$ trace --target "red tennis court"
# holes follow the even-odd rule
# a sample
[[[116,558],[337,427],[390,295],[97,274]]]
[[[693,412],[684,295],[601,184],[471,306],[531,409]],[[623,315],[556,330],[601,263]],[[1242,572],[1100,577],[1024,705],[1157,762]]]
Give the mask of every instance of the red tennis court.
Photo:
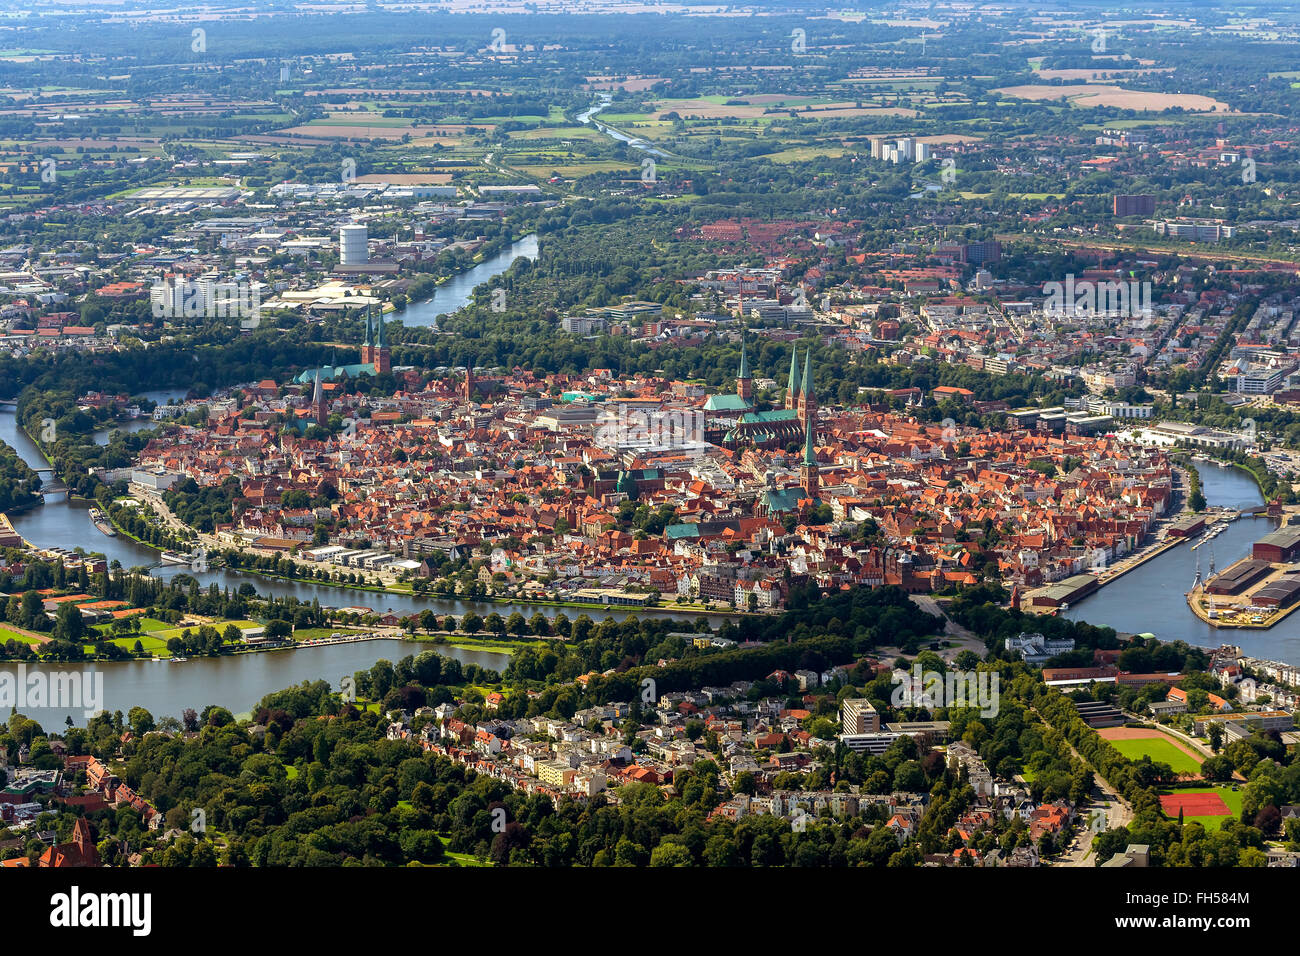
[[[1159,797],[1162,809],[1167,816],[1176,819],[1181,809],[1185,817],[1208,816],[1228,816],[1231,812],[1219,794],[1212,793],[1176,793]]]

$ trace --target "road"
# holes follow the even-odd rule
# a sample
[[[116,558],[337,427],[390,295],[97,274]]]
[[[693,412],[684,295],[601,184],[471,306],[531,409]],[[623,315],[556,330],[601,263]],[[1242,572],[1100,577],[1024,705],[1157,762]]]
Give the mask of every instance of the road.
[[[1106,816],[1104,826],[1096,829],[1114,829],[1126,826],[1133,818],[1132,808],[1127,802],[1079,753],[1069,742],[1065,741],[1073,756],[1092,771],[1093,787],[1089,795],[1089,804],[1080,830],[1067,851],[1053,861],[1051,865],[1080,867],[1096,865],[1091,846],[1094,828],[1089,826],[1092,813],[1105,811]],[[1040,720],[1046,720],[1035,710]]]
[[[910,599],[923,611],[942,618],[946,623],[944,636],[953,646],[940,650],[939,655],[946,663],[951,661],[963,650],[970,649],[983,658],[987,652],[987,648],[982,640],[974,634],[948,617],[932,596],[921,594],[911,594]]]

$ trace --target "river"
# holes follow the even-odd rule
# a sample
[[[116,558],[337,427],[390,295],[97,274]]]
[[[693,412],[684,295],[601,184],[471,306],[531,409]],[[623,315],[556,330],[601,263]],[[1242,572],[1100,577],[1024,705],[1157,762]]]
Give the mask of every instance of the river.
[[[670,154],[653,146],[645,139],[630,136],[614,128],[595,120],[595,116],[611,104],[613,97],[609,94],[602,94],[601,101],[576,116],[578,122],[584,124],[591,124],[594,128],[615,140],[644,153],[662,158],[669,158]]]
[[[1132,633],[1151,633],[1165,641],[1181,639],[1198,646],[1215,647],[1222,643],[1238,644],[1247,655],[1300,664],[1300,613],[1293,614],[1269,630],[1215,629],[1198,619],[1186,604],[1185,594],[1193,585],[1199,560],[1202,576],[1209,576],[1211,556],[1219,572],[1250,553],[1251,544],[1278,526],[1278,519],[1244,517],[1231,524],[1226,531],[1193,552],[1188,544],[1179,546],[1146,563],[1071,606],[1063,616]],[[1254,479],[1242,470],[1196,461],[1207,504],[1244,508],[1264,503]]]
[[[536,260],[538,253],[538,236],[530,234],[516,241],[500,252],[452,278],[437,288],[431,297],[408,305],[403,311],[390,314],[388,318],[396,318],[409,327],[437,327],[437,318],[455,312],[470,302],[475,288],[507,270],[518,257]]]
[[[177,715],[185,708],[218,704],[237,712],[246,711],[267,693],[307,680],[328,679],[336,686],[340,678],[385,657],[393,660],[431,648],[445,655],[500,671],[508,661],[508,654],[476,651],[387,639],[211,659],[192,659],[183,663],[115,662],[64,665],[60,672],[84,675],[104,670],[105,708],[112,710],[143,706],[156,716]],[[628,610],[563,609],[528,603],[468,602],[383,593],[297,581],[287,581],[220,569],[196,574],[186,566],[158,564],[158,552],[123,536],[109,537],[96,530],[88,515],[89,501],[70,500],[64,492],[50,492],[43,506],[9,515],[16,530],[32,545],[99,552],[126,567],[148,567],[152,574],[167,579],[179,573],[189,573],[205,586],[213,582],[226,589],[252,582],[261,595],[292,596],[306,603],[316,599],[325,607],[363,607],[378,611],[405,614],[428,609],[460,616],[472,609],[483,616],[494,611],[506,617],[517,610],[527,618],[539,611],[552,617],[561,610],[573,619],[585,613],[597,620],[626,618]],[[51,473],[34,442],[19,428],[12,410],[0,412],[0,437],[47,480]],[[50,729],[62,724],[69,711],[21,706],[20,711]],[[693,621],[698,615],[666,608],[635,612],[642,616]],[[150,398],[163,404],[185,391],[147,393]],[[16,671],[16,664],[0,664],[0,673]],[[7,717],[8,705],[0,699],[0,719]],[[71,713],[75,724],[85,724],[83,713]],[[132,430],[147,426],[147,420],[136,421]]]
[[[107,445],[114,431],[133,433],[153,427],[157,424],[148,413],[138,418],[121,422],[93,432],[94,443],[101,446]],[[133,398],[141,397],[146,398],[159,405],[166,405],[174,398],[179,401],[186,397],[186,390],[154,390],[141,393]]]
[[[304,581],[275,579],[252,573],[218,569],[198,573],[183,565],[160,565],[157,551],[123,536],[107,537],[95,529],[89,517],[90,502],[69,499],[64,492],[47,493],[45,506],[9,514],[15,529],[35,546],[85,550],[103,553],[110,561],[117,560],[125,568],[148,567],[155,576],[168,579],[181,572],[192,575],[204,586],[214,582],[223,588],[237,589],[242,583],[254,583],[261,595],[292,596],[307,603],[315,599],[327,607],[365,607],[380,612],[392,612],[402,615],[427,609],[461,615],[472,609],[481,615],[496,611],[506,617],[517,610],[527,618],[540,611],[550,617],[562,610],[572,619],[585,612],[598,621],[610,615],[622,619],[628,612],[620,608],[610,613],[602,609],[563,609],[527,602],[471,602],[330,586]],[[13,412],[0,412],[0,439],[12,446],[29,465],[43,469],[42,476],[48,478],[48,470],[35,444],[18,427]],[[699,614],[662,608],[635,612],[640,615],[693,621]],[[183,391],[153,395],[184,395]]]
[[[371,667],[380,658],[392,661],[430,649],[443,656],[499,671],[508,666],[509,654],[393,639],[385,639],[212,658],[193,658],[180,663],[143,661],[27,666],[22,671],[12,662],[0,663],[0,675],[11,674],[15,685],[20,674],[25,678],[29,694],[34,686],[33,675],[71,675],[78,683],[78,696],[61,701],[62,706],[26,706],[24,697],[17,697],[18,712],[39,722],[46,731],[61,731],[70,715],[75,725],[84,726],[88,719],[86,703],[95,703],[93,710],[122,711],[124,715],[134,706],[145,707],[156,719],[167,715],[180,718],[182,710],[191,707],[200,712],[209,704],[221,705],[236,714],[249,712],[265,695],[306,681],[325,679],[337,690],[343,677]],[[11,700],[4,700],[3,719],[7,719]]]

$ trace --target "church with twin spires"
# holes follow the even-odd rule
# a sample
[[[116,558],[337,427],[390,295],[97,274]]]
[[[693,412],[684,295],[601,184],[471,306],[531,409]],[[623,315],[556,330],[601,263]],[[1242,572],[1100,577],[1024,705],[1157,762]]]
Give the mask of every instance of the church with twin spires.
[[[372,317],[371,309],[367,306],[364,337],[361,349],[361,363],[306,369],[293,380],[298,384],[312,384],[318,379],[329,382],[343,377],[354,378],[364,375],[372,376],[392,371],[391,354],[387,342],[382,314]]]
[[[806,444],[815,440],[817,404],[813,383],[811,361],[811,347],[806,351],[801,374],[797,346],[792,352],[784,408],[760,411],[753,406],[753,383],[743,341],[735,395],[711,395],[704,405],[706,438],[714,443],[730,449],[751,446],[766,449],[783,449],[793,443]]]

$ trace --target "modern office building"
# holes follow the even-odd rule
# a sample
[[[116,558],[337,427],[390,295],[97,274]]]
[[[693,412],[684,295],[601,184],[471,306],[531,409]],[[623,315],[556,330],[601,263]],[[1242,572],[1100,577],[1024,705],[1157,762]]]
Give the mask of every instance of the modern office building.
[[[869,700],[849,698],[843,701],[841,707],[841,732],[846,735],[858,735],[866,733],[875,733],[880,731],[880,720],[879,715]]]

